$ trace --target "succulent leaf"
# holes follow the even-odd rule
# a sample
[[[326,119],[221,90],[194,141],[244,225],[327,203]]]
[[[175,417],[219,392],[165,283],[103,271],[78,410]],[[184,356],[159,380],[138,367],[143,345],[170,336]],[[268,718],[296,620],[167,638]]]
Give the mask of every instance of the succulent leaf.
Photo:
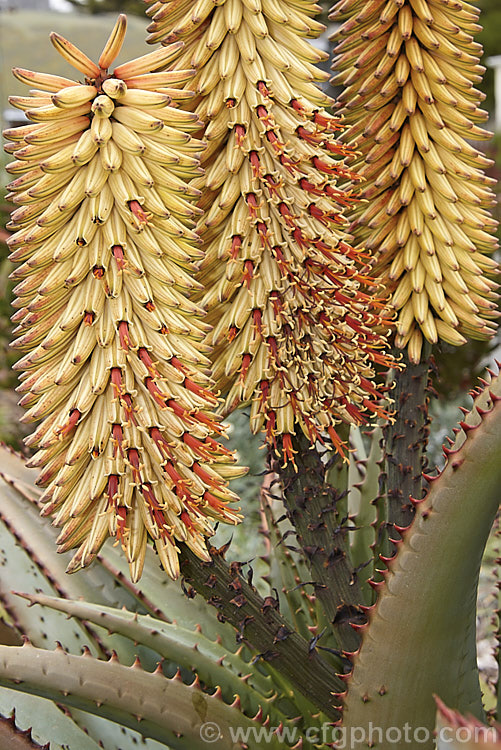
[[[17,726],[24,730],[31,729],[31,733],[34,740],[43,746],[49,743],[50,750],[67,750],[67,748],[78,748],[78,750],[98,750],[99,738],[94,738],[76,725],[72,717],[49,700],[15,690],[2,687],[0,691],[0,713],[4,715],[15,713],[15,721]],[[10,749],[11,745],[6,743],[0,746]],[[129,746],[125,745],[123,750],[129,750]]]
[[[461,423],[454,447],[447,449],[448,461],[440,476],[430,479],[431,485],[425,499],[417,504],[414,522],[403,534],[396,557],[388,563],[389,568],[377,602],[368,613],[370,623],[362,629],[363,639],[359,653],[355,656],[353,672],[349,680],[344,713],[345,726],[367,727],[371,720],[384,731],[390,726],[428,727],[432,732],[435,716],[434,693],[463,713],[471,712],[481,719],[482,706],[475,652],[476,591],[482,553],[499,504],[499,484],[501,480],[501,465],[499,461],[499,436],[501,432],[501,378],[498,374],[476,397],[473,408]],[[413,691],[408,690],[409,674],[415,675]],[[431,747],[431,741],[421,747]]]
[[[2,497],[0,512],[7,525],[0,523],[0,542],[8,563],[8,570],[0,566],[0,588],[3,602],[14,619],[18,632],[29,637],[35,645],[52,644],[55,637],[78,654],[84,642],[96,653],[115,649],[123,663],[131,664],[140,652],[143,664],[154,667],[159,658],[157,652],[148,651],[127,638],[78,623],[64,616],[56,621],[45,611],[42,618],[38,607],[29,607],[12,592],[14,569],[16,588],[55,594],[68,598],[76,597],[95,602],[98,607],[110,605],[160,613],[152,601],[164,604],[168,601],[168,612],[196,631],[198,622],[208,623],[204,629],[210,628],[212,639],[225,632],[228,644],[234,650],[235,640],[234,630],[228,625],[218,623],[210,608],[200,606],[201,599],[188,599],[176,585],[159,568],[153,551],[148,549],[142,584],[149,585],[148,592],[154,598],[150,602],[128,579],[128,563],[117,548],[106,544],[95,563],[88,569],[69,576],[64,572],[71,553],[57,554],[54,542],[57,533],[46,518],[40,516],[38,503],[40,493],[34,485],[37,471],[25,467],[25,460],[6,446],[1,446],[0,490]],[[133,750],[137,745],[136,733],[99,717],[74,708],[67,714],[46,700],[18,692],[1,689],[0,712],[8,714],[14,707],[23,727],[33,724],[35,735],[42,743],[52,739],[54,750],[61,750],[55,743],[57,738],[64,745],[91,750],[96,742],[102,741],[107,750]],[[158,743],[148,739],[147,747],[154,750]],[[122,565],[123,575],[113,565],[114,561]],[[252,668],[247,664],[247,674]],[[81,727],[89,734],[82,734]]]
[[[184,750],[188,747],[198,750],[205,748],[207,743],[202,739],[200,730],[205,721],[209,719],[217,724],[222,732],[217,745],[224,750],[245,746],[239,742],[233,743],[228,727],[251,727],[259,725],[243,714],[236,704],[228,705],[216,695],[204,694],[196,682],[187,686],[178,678],[167,679],[158,671],[152,674],[144,671],[139,664],[129,667],[122,666],[115,657],[105,663],[88,656],[67,655],[62,649],[50,652],[26,644],[22,647],[0,646],[0,685],[52,698],[58,702],[104,716],[136,730],[146,737],[152,737],[175,749]],[[271,737],[270,748],[284,747],[280,739]],[[250,735],[249,748],[260,747]]]
[[[63,600],[38,594],[25,594],[31,604],[39,604],[46,608],[58,610],[82,622],[88,621],[112,633],[118,633],[135,643],[146,646],[158,654],[158,658],[167,660],[194,672],[206,686],[221,688],[224,701],[230,703],[238,693],[244,713],[255,715],[261,706],[265,719],[268,715],[272,724],[277,724],[288,720],[272,705],[275,689],[271,679],[252,669],[249,663],[240,658],[240,652],[233,653],[205,637],[199,632],[192,632],[180,625],[166,623],[147,616],[78,601]]]
[[[17,724],[15,714],[13,714],[10,718],[0,715],[0,746],[14,750],[32,750],[41,749],[41,747],[32,737],[31,729],[25,730],[20,729]],[[49,750],[48,744],[41,750]]]
[[[102,565],[94,565],[84,574],[79,573],[71,577],[65,574],[65,569],[70,559],[69,553],[58,554],[54,543],[57,533],[47,520],[40,517],[39,492],[34,484],[37,474],[34,469],[25,469],[25,460],[4,446],[0,446],[0,455],[2,467],[0,474],[0,489],[3,497],[0,509],[2,544],[10,547],[18,562],[16,566],[16,587],[31,591],[38,589],[67,598],[82,598],[111,606],[126,606],[131,609],[137,607],[136,598],[129,593],[125,587],[117,587],[116,578]],[[20,600],[12,592],[12,577],[0,574],[2,600],[8,611],[14,615],[20,625],[22,619],[29,616],[24,605],[19,609]],[[34,634],[20,627],[20,632],[34,638]],[[9,569],[12,562],[15,557],[8,557]],[[18,544],[15,548],[13,538]]]
[[[223,623],[218,620],[214,609],[207,606],[202,597],[190,596],[189,587],[181,586],[164,575],[162,570],[155,563],[155,556],[152,550],[147,550],[140,591],[131,583],[131,589],[136,595],[142,609],[157,618],[169,622],[178,622],[191,631],[201,630],[211,641],[219,640],[226,649],[233,651],[235,644],[235,632],[229,623]],[[123,585],[128,581],[128,563],[115,547],[107,545],[103,549],[99,559]],[[133,610],[136,608],[125,604],[127,609]],[[116,606],[111,601],[109,606]]]
[[[130,640],[111,634],[103,633],[63,616],[29,607],[11,590],[14,584],[17,588],[56,594],[65,597],[80,597],[103,605],[137,607],[142,608],[144,599],[131,595],[129,588],[110,572],[102,558],[88,570],[69,576],[64,572],[70,557],[69,553],[57,554],[54,542],[57,533],[46,518],[40,517],[38,501],[40,493],[34,485],[37,473],[34,469],[25,468],[25,460],[5,446],[1,446],[0,492],[2,499],[0,510],[0,542],[6,566],[0,566],[0,588],[1,600],[17,633],[27,636],[37,646],[52,645],[56,638],[75,653],[79,653],[84,642],[96,655],[116,650],[124,663],[132,664],[139,652],[144,664],[154,667],[158,658],[155,653],[134,645]],[[137,745],[136,733],[99,717],[73,709],[68,713],[64,713],[49,701],[18,692],[1,689],[0,712],[7,714],[14,710],[23,727],[33,726],[33,732],[40,742],[52,741],[51,750],[62,750],[66,747],[80,747],[84,750],[93,750],[95,743],[102,741],[107,750],[133,750]],[[156,568],[153,550],[148,550],[151,554],[148,568]],[[148,740],[147,747],[153,750],[159,746],[152,740]],[[101,555],[108,552],[106,544]],[[168,599],[173,606],[173,596]]]
[[[353,566],[358,571],[357,575],[362,593],[366,604],[371,604],[373,594],[368,583],[374,572],[374,547],[376,540],[375,526],[376,520],[376,510],[374,502],[378,496],[381,470],[380,465],[382,458],[382,429],[378,425],[370,433],[370,445],[368,457],[361,462],[362,478],[356,483],[355,487],[350,483],[350,514],[355,531],[349,533],[350,541],[350,555]],[[356,496],[357,504],[355,508],[352,499],[353,489],[356,489]]]

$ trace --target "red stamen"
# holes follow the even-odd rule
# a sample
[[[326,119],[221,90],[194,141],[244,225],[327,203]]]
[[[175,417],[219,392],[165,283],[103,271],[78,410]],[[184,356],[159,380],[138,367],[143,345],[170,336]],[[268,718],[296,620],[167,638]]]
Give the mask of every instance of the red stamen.
[[[278,208],[280,213],[284,218],[287,225],[293,227],[291,226],[295,226],[295,218],[286,204],[282,202],[278,204]]]
[[[137,426],[137,422],[134,413],[134,408],[131,395],[128,393],[124,393],[121,397],[121,403],[124,408],[127,419],[130,419]]]
[[[334,118],[325,112],[321,112],[317,110],[314,112],[314,116],[313,121],[318,125],[332,130],[340,128],[335,122]]]
[[[270,247],[268,230],[266,224],[263,222],[258,222],[256,225],[256,229],[260,237],[260,241],[263,248]]]
[[[112,252],[117,264],[118,270],[123,270],[126,266],[126,260],[125,260],[123,247],[120,245],[112,245]]]
[[[247,289],[251,289],[250,288],[251,281],[253,277],[254,265],[251,260],[246,260],[244,263],[244,272],[242,277],[242,281],[247,287]]]
[[[324,211],[314,204],[310,204],[308,207],[308,213],[327,227],[329,220],[333,220],[332,216],[324,212]]]
[[[133,448],[128,450],[128,460],[131,466],[134,482],[139,485],[141,484],[140,463],[139,454],[137,449]]]
[[[352,403],[348,402],[343,402],[347,412],[349,413],[351,417],[355,419],[358,424],[362,423],[366,421],[358,408]]]
[[[283,251],[281,247],[277,245],[272,248],[273,252],[284,278],[289,277],[294,280],[294,274],[288,262],[285,258]]]
[[[266,340],[268,346],[274,358],[277,363],[280,363],[280,360],[278,350],[277,342],[274,336],[269,336]]]
[[[273,128],[275,124],[274,120],[272,116],[268,111],[265,106],[261,105],[257,105],[256,112],[260,120],[269,128]]]
[[[282,442],[283,450],[284,464],[287,464],[290,460],[295,466],[294,454],[298,452],[294,450],[292,446],[292,438],[290,434],[286,433],[282,435]]]
[[[180,515],[180,520],[190,529],[194,526],[193,522],[190,517],[186,511],[183,511]]]
[[[283,182],[280,177],[276,182],[271,174],[266,174],[264,180],[265,178],[270,195],[278,195],[278,190],[283,186]]]
[[[120,506],[115,509],[116,515],[117,526],[116,533],[116,537],[117,541],[121,541],[124,537],[126,526],[127,509],[123,506]]]
[[[252,354],[247,353],[243,355],[241,368],[240,369],[240,379],[239,377],[240,382],[243,382],[248,371],[250,364],[252,360]]]
[[[191,468],[196,475],[206,484],[210,486],[217,487],[218,485],[217,479],[213,477],[201,466],[199,462],[194,462]]]
[[[270,410],[267,415],[266,432],[266,436],[268,441],[272,443],[276,447],[276,437],[275,439],[276,431],[276,414],[274,410]]]
[[[260,396],[260,400],[263,407],[264,407],[267,400],[269,396],[269,388],[270,386],[269,381],[265,380],[262,380],[259,385],[261,393]]]
[[[310,241],[315,247],[326,255],[330,258],[332,255],[331,251],[332,249],[326,242],[320,239],[314,239]]]
[[[250,213],[253,218],[257,218],[257,212],[260,208],[260,204],[258,204],[256,195],[253,193],[248,193],[245,197],[246,202],[249,207]]]
[[[171,365],[181,372],[186,373],[188,372],[188,368],[176,357],[171,357],[170,360]]]
[[[230,251],[230,259],[235,260],[238,255],[242,245],[242,236],[236,235],[232,237],[232,243]]]
[[[138,224],[141,228],[148,223],[149,216],[148,214],[137,200],[133,200],[128,203],[130,209]]]
[[[170,399],[165,402],[168,407],[172,410],[175,415],[184,419],[191,421],[193,421],[189,415],[186,411],[178,402],[173,399]]]
[[[176,490],[176,494],[180,497],[190,499],[190,495],[186,488],[185,481],[181,477],[175,468],[174,464],[170,462],[166,462],[163,466],[164,469],[172,481]]]
[[[138,356],[141,361],[147,368],[150,373],[153,377],[158,377],[158,372],[154,365],[149,352],[142,346],[138,351]]]
[[[68,420],[62,427],[58,427],[55,431],[58,436],[62,438],[69,434],[73,430],[81,416],[81,412],[77,409],[71,409]]]
[[[249,161],[250,161],[253,173],[253,175],[257,180],[260,176],[262,170],[258,153],[255,151],[251,151],[249,154]]]
[[[322,143],[322,136],[317,133],[308,131],[304,126],[301,125],[296,128],[296,132],[300,138],[311,144],[316,145]]]
[[[270,95],[269,89],[267,87],[266,83],[263,81],[258,81],[257,86],[258,89],[260,93],[264,96],[268,98]]]
[[[246,129],[244,125],[238,124],[235,127],[236,138],[236,142],[238,146],[241,146],[244,138],[245,138],[246,134]]]
[[[290,103],[293,108],[298,112],[304,116],[308,115],[307,114],[307,111],[304,106],[300,101],[296,99],[292,99]]]
[[[316,156],[312,157],[312,163],[316,169],[327,174],[335,174],[337,170],[335,164],[329,164],[323,160]]]
[[[284,154],[281,154],[279,157],[280,162],[293,176],[297,170],[297,166],[298,162],[294,162],[291,158]]]
[[[295,241],[296,241],[301,248],[307,249],[308,247],[308,239],[302,232],[300,228],[296,228],[292,233]]]
[[[281,142],[276,134],[273,130],[266,130],[266,137],[268,141],[274,148],[277,154],[281,154],[285,145],[282,141]]]
[[[279,315],[282,310],[282,305],[281,301],[277,292],[272,292],[269,299],[272,303],[275,316],[279,317]]]
[[[123,438],[124,438],[122,426],[118,424],[114,424],[112,430],[112,438],[114,442],[114,458],[117,454],[119,452],[122,457],[124,456],[123,445]]]
[[[216,510],[223,512],[223,515],[227,515],[224,512],[225,507],[223,502],[208,491],[206,491],[203,496],[203,498],[207,503],[211,507]]]
[[[154,427],[155,428],[150,428],[149,434],[156,444],[160,451],[162,455],[170,459],[172,458],[172,454],[167,441],[158,428]]]
[[[218,434],[224,434],[225,430],[224,425],[210,417],[202,411],[195,411],[192,415],[194,419],[203,424],[211,428],[211,431]]]
[[[108,507],[113,507],[115,504],[115,499],[118,494],[119,480],[119,475],[111,475],[108,477],[107,492],[109,501],[108,503]]]
[[[152,377],[146,377],[145,381],[145,385],[155,401],[162,407],[166,406],[165,396],[160,389]]]
[[[209,460],[211,456],[206,443],[210,441],[207,438],[205,444],[190,434],[185,432],[182,437],[183,442],[195,452],[203,458]]]
[[[125,321],[121,321],[118,326],[120,346],[126,351],[129,351],[131,344],[129,333],[128,323]]]
[[[341,155],[348,155],[352,151],[341,144],[337,142],[328,141],[324,143],[324,146],[329,152],[334,153]]]
[[[141,487],[141,493],[146,500],[149,506],[148,509],[152,518],[158,529],[163,539],[171,539],[165,527],[166,520],[162,510],[150,484],[145,482]]]
[[[308,192],[319,196],[323,194],[323,189],[309,181],[307,178],[302,178],[299,180],[299,184],[302,189]]]
[[[207,389],[204,388],[191,379],[186,377],[183,384],[187,389],[199,396],[204,398],[212,403],[217,403],[217,400],[213,393]]]
[[[115,391],[115,396],[121,395],[123,390],[122,373],[120,368],[115,367],[111,369],[111,382],[113,387]]]
[[[327,431],[337,452],[341,455],[344,460],[345,454],[346,443],[343,442],[333,427],[329,426],[327,429]]]

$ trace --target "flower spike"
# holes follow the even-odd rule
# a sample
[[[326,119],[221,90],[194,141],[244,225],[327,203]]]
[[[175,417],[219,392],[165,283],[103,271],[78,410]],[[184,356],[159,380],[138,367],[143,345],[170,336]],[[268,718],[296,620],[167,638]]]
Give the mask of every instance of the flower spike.
[[[250,402],[252,431],[265,431],[267,441],[283,454],[284,461],[294,461],[291,437],[299,427],[311,441],[322,440],[344,451],[335,427],[341,422],[361,424],[373,413],[382,413],[378,401],[380,394],[373,384],[375,364],[389,365],[391,359],[383,352],[388,321],[368,277],[362,270],[369,259],[350,245],[343,210],[356,200],[352,191],[341,189],[336,181],[353,176],[342,159],[352,153],[336,139],[341,123],[324,109],[331,101],[316,84],[326,77],[315,65],[327,57],[303,37],[316,37],[324,27],[314,20],[314,3],[249,3],[244,0],[198,3],[164,0],[151,6],[150,42],[185,41],[175,65],[194,68],[197,74],[185,85],[197,93],[195,112],[204,123],[208,146],[201,159],[207,174],[194,183],[204,192],[199,204],[207,212],[197,225],[206,255],[197,278],[206,289],[202,302],[214,327],[206,339],[213,348],[214,377],[225,397],[225,412]]]
[[[193,205],[200,193],[187,183],[199,173],[199,155],[203,144],[191,135],[200,128],[196,115],[178,110],[152,71],[162,66],[173,52],[170,48],[122,66],[110,74],[103,66],[111,64],[123,40],[125,21],[121,16],[96,66],[66,40],[54,35],[59,50],[86,76],[85,83],[26,71],[16,71],[17,76],[38,88],[36,95],[12,98],[34,124],[7,131],[16,161],[6,168],[15,175],[9,196],[16,205],[10,224],[12,259],[20,263],[15,272],[17,347],[26,352],[16,367],[21,371],[21,402],[28,410],[25,421],[42,420],[27,443],[38,448],[29,465],[41,468],[44,509],[62,529],[59,539],[60,551],[78,548],[69,571],[88,565],[110,534],[123,546],[135,581],[141,576],[148,536],[153,540],[163,566],[172,578],[179,574],[177,541],[184,541],[201,559],[209,559],[205,539],[213,533],[212,521],[237,523],[241,516],[228,505],[237,498],[228,488],[228,479],[241,474],[232,454],[216,440],[225,431],[214,411],[218,403],[208,371],[208,348],[202,341],[209,328],[200,309],[188,296],[198,284],[192,278],[201,256],[192,224],[200,211]]]
[[[343,139],[357,147],[358,156],[351,166],[366,178],[361,195],[369,201],[352,207],[352,231],[357,243],[379,254],[374,271],[392,292],[392,304],[398,312],[395,345],[407,349],[411,362],[419,363],[424,339],[433,344],[440,340],[457,346],[465,343],[468,337],[484,339],[492,337],[497,316],[497,285],[492,279],[498,264],[489,256],[497,246],[494,231],[496,224],[489,212],[495,201],[491,186],[493,181],[482,170],[491,163],[470,141],[488,139],[491,134],[478,125],[487,119],[487,113],[478,107],[484,95],[474,87],[484,69],[478,63],[483,48],[473,40],[478,12],[470,3],[403,0],[397,4],[391,0],[373,3],[362,0],[343,0],[334,7],[332,19],[344,21],[336,33],[335,83],[346,86],[339,99],[346,124],[350,126]]]

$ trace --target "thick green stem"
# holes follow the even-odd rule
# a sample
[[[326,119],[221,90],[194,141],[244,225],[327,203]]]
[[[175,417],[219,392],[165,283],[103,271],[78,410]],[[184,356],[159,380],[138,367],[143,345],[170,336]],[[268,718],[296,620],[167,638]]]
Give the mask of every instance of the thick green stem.
[[[345,651],[355,651],[359,645],[359,636],[351,625],[365,623],[365,617],[359,606],[362,601],[360,588],[349,558],[348,545],[348,519],[346,509],[346,493],[341,493],[334,487],[326,483],[326,466],[317,450],[312,448],[308,439],[302,433],[294,438],[295,461],[296,467],[290,462],[282,468],[270,453],[269,458],[281,479],[283,487],[283,500],[291,521],[296,531],[298,542],[310,567],[315,586],[316,594],[322,604],[328,620],[332,623],[334,634],[339,648]]]
[[[344,691],[344,683],[323,659],[311,644],[292,629],[279,613],[277,599],[270,596],[263,599],[252,585],[241,576],[241,563],[228,563],[219,550],[211,549],[212,562],[201,562],[185,545],[181,545],[181,569],[186,581],[212,605],[218,609],[218,619],[231,623],[237,629],[237,641],[247,641],[258,653],[260,658],[267,662],[290,682],[292,686],[333,720],[340,719],[339,704],[333,697],[333,693]]]
[[[421,499],[423,495],[422,474],[425,467],[425,452],[427,441],[427,401],[426,392],[428,384],[429,360],[429,346],[423,350],[423,358],[419,365],[411,364],[405,351],[402,355],[402,363],[405,369],[393,371],[391,383],[395,385],[390,394],[394,402],[394,422],[388,423],[384,429],[386,461],[386,481],[388,504],[388,524],[406,527],[412,520],[414,512],[410,498]]]

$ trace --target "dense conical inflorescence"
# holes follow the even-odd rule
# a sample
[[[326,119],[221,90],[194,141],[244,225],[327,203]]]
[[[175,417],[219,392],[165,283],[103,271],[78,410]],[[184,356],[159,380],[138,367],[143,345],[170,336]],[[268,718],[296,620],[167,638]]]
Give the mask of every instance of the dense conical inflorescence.
[[[496,313],[497,286],[489,277],[497,266],[489,255],[496,247],[489,207],[493,204],[492,182],[482,171],[490,163],[469,141],[490,136],[479,125],[488,115],[478,107],[484,95],[474,87],[484,70],[478,63],[482,49],[472,38],[477,30],[478,9],[462,0],[342,0],[335,6],[332,19],[344,21],[336,33],[335,83],[346,86],[339,99],[346,122],[351,126],[345,137],[348,143],[355,141],[360,153],[352,166],[366,178],[362,194],[370,203],[355,206],[353,230],[357,242],[380,253],[379,268],[384,284],[393,289],[392,302],[398,311],[396,346],[408,349],[411,361],[419,362],[423,338],[434,344],[439,339],[457,345],[464,343],[467,336],[486,339],[492,335]]]
[[[263,0],[228,0],[221,3],[160,0],[151,6],[150,42],[185,42],[176,59],[177,66],[196,68],[197,74],[187,85],[197,92],[195,111],[206,125],[205,137],[209,144],[201,159],[207,173],[196,184],[205,190],[199,205],[206,211],[198,226],[206,255],[198,278],[207,290],[202,300],[215,327],[206,340],[214,347],[214,377],[226,399],[226,411],[251,402],[251,428],[256,432],[264,428],[268,442],[277,446],[276,436],[281,436],[284,458],[292,458],[292,437],[297,425],[313,441],[325,437],[341,448],[335,425],[341,421],[362,424],[366,412],[378,411],[378,393],[373,384],[374,363],[386,363],[383,336],[375,328],[382,323],[381,305],[364,286],[370,281],[360,271],[367,257],[350,246],[342,210],[354,200],[350,191],[342,192],[335,181],[350,174],[341,158],[349,151],[336,140],[339,122],[324,109],[331,101],[316,84],[326,78],[315,65],[327,56],[309,43],[306,37],[316,37],[324,27],[312,19],[317,7],[310,2]]]
[[[200,126],[196,115],[176,108],[176,100],[187,97],[179,88],[191,71],[153,72],[174,58],[178,43],[108,71],[123,42],[126,18],[121,15],[97,65],[58,34],[51,37],[56,48],[84,75],[85,83],[15,68],[15,77],[37,88],[27,97],[12,97],[12,104],[24,110],[32,123],[6,132],[15,161],[6,168],[15,176],[9,198],[19,206],[12,214],[11,258],[22,263],[16,270],[17,348],[28,351],[18,363],[27,421],[42,420],[28,442],[39,449],[29,464],[42,468],[39,482],[44,488],[45,514],[54,514],[54,523],[63,528],[59,540],[61,550],[79,547],[70,567],[71,571],[88,564],[109,535],[115,536],[126,552],[134,580],[141,574],[148,536],[152,537],[164,568],[174,578],[179,572],[176,539],[186,542],[201,558],[206,558],[205,536],[212,534],[211,519],[236,523],[240,516],[226,504],[236,498],[227,488],[227,479],[238,473],[232,454],[216,441],[223,428],[213,411],[217,404],[208,374],[207,346],[201,343],[208,329],[201,310],[190,300],[195,266],[201,255],[192,226],[198,211],[192,204],[200,193],[186,184],[199,170],[200,142],[189,135]]]

